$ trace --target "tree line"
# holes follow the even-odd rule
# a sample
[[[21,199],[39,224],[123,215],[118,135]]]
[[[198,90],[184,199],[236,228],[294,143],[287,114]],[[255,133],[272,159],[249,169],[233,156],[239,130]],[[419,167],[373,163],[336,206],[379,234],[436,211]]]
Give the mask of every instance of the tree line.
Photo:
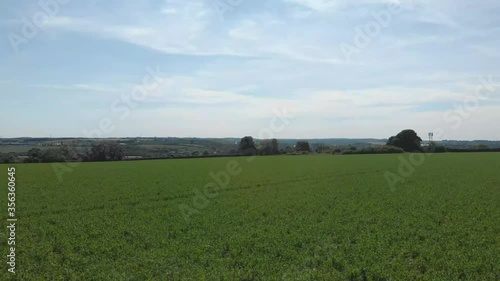
[[[500,149],[492,149],[484,145],[477,147],[466,149],[456,149],[444,147],[432,142],[423,147],[422,140],[414,130],[407,129],[402,131],[396,135],[390,137],[385,145],[370,146],[370,147],[358,149],[354,146],[342,149],[338,148],[334,148],[322,145],[315,145],[314,151],[308,141],[297,141],[295,145],[281,148],[277,139],[267,139],[256,141],[250,136],[243,137],[238,144],[238,149],[220,156],[242,155],[240,156],[267,155],[294,154],[322,153],[343,154],[386,154],[410,152],[415,153],[469,152],[500,152]],[[77,161],[81,162],[112,161],[119,161],[125,159],[126,151],[118,142],[101,142],[103,143],[94,144],[82,150],[76,150],[69,146],[62,145],[56,148],[51,148],[44,150],[38,148],[34,148],[28,151],[28,155],[24,162],[29,163],[47,163]],[[0,154],[0,163],[12,163],[16,160],[13,155],[5,154]],[[193,153],[190,157],[210,157],[209,153]]]
[[[84,162],[111,161],[117,161],[122,160],[125,156],[125,151],[118,143],[112,142],[102,142],[104,143],[92,144],[91,147],[81,151],[74,150],[67,146],[62,146],[58,148],[50,148],[46,150],[42,150],[37,148],[30,149],[28,152],[28,158],[23,162],[28,163],[52,163],[57,162],[80,161]]]
[[[243,156],[260,155],[275,155],[291,153],[296,152],[301,153],[305,153],[312,152],[308,141],[298,141],[293,148],[289,147],[285,149],[280,149],[279,144],[277,139],[269,139],[261,140],[257,146],[252,136],[244,136],[240,141],[238,147],[238,154]]]

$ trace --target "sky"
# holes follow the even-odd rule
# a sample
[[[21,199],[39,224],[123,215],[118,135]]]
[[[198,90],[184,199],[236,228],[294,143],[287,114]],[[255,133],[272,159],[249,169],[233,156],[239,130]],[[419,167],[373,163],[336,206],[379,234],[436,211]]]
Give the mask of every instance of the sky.
[[[435,139],[500,140],[500,43],[500,1],[496,0],[358,0],[157,0],[135,1],[97,0],[20,0],[0,2],[0,137],[133,137],[137,136],[180,137],[239,137],[248,135],[263,138],[387,138],[404,129],[413,129],[424,139],[432,131]]]

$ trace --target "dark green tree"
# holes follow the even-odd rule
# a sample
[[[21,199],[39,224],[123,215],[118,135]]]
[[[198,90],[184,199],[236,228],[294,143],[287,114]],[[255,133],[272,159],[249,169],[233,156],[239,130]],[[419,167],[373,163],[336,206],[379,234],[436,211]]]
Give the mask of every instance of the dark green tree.
[[[125,151],[119,143],[115,142],[108,142],[110,143],[106,143],[107,151],[107,159],[110,160],[114,161],[121,160],[125,157]]]
[[[273,138],[271,141],[272,150],[273,154],[280,154],[279,144],[277,139]]]
[[[246,136],[242,138],[239,144],[238,153],[241,155],[250,156],[255,155],[257,154],[257,150],[253,139],[251,136]]]
[[[14,163],[16,159],[15,158],[12,154],[1,154],[0,152],[0,163],[11,164],[9,163]]]
[[[36,148],[33,148],[28,151],[28,156],[29,158],[27,162],[33,163],[37,163],[42,161],[42,152],[40,149]]]
[[[62,150],[59,148],[51,148],[44,151],[41,157],[41,161],[45,163],[64,162],[65,162],[65,158],[64,158]]]
[[[310,147],[309,142],[305,141],[298,141],[295,147],[296,151],[300,152],[304,152],[307,151],[307,152],[311,151]]]
[[[124,149],[117,143],[113,142],[105,143],[94,144],[89,152],[88,160],[93,161],[111,161],[122,160],[125,155]]]
[[[414,130],[407,129],[402,131],[398,134],[395,136],[390,137],[387,143],[388,146],[393,146],[401,148],[405,151],[408,152],[422,152],[421,142],[422,140],[417,134]]]
[[[260,154],[265,155],[273,155],[280,154],[279,145],[277,139],[273,139],[271,140],[262,140],[260,143],[260,148],[259,150]]]
[[[91,161],[106,161],[107,159],[106,155],[107,155],[106,149],[106,145],[103,143],[99,143],[101,144],[93,144],[90,153],[90,157],[89,157]]]

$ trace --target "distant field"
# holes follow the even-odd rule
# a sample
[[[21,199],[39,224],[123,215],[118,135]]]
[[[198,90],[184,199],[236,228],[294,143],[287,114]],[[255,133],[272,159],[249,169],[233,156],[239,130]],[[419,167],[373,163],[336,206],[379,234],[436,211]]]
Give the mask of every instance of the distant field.
[[[384,176],[385,171],[397,172],[400,155],[300,156],[258,157],[249,163],[246,158],[195,159],[81,164],[58,181],[50,164],[16,164],[18,217],[16,280],[346,280],[500,280],[500,154],[491,153],[433,154],[392,192]],[[214,182],[208,173],[226,171],[230,161],[230,171],[238,171],[234,161],[242,168],[239,175],[230,176],[228,186],[206,200],[192,192]],[[0,280],[9,280],[6,270],[7,240],[6,227],[6,165],[0,165],[0,180],[4,195],[0,197],[2,228],[1,239],[3,262]],[[178,206],[189,206],[193,213],[187,222]]]

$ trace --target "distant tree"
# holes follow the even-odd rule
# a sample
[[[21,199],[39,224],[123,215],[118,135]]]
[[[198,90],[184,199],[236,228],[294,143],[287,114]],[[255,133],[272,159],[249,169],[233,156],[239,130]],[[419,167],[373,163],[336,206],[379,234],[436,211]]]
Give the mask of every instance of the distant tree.
[[[110,160],[116,161],[117,160],[122,160],[125,156],[125,151],[119,143],[115,142],[111,142],[106,144],[107,148],[107,159]]]
[[[28,157],[29,157],[27,162],[33,163],[37,163],[42,161],[42,152],[40,149],[36,148],[33,148],[28,151]]]
[[[112,142],[106,143],[93,144],[89,152],[87,157],[89,161],[112,161],[121,160],[125,157],[125,152],[123,148],[118,143]]]
[[[436,147],[435,145],[433,152],[436,153],[443,153],[447,152],[447,151],[446,147],[437,145]]]
[[[259,150],[260,154],[265,155],[273,155],[280,154],[279,145],[277,140],[275,139],[271,139],[273,140],[262,140],[260,144],[260,148]]]
[[[280,154],[279,144],[277,139],[273,138],[271,141],[271,145],[273,154]]]
[[[66,161],[81,160],[78,156],[78,152],[72,147],[67,145],[65,145],[61,147],[61,150],[63,155],[66,160]]]
[[[408,152],[420,152],[422,151],[421,144],[422,139],[420,138],[414,130],[404,130],[395,136],[390,137],[387,143],[388,146],[393,146],[401,148],[405,151]]]
[[[328,153],[332,150],[330,148],[326,146],[322,143],[318,144],[312,146],[316,149],[313,150],[317,153]]]
[[[9,154],[0,154],[0,163],[10,164],[15,162],[15,157],[13,155]]]
[[[65,160],[62,150],[59,148],[51,148],[44,151],[41,157],[41,161],[45,163],[64,162]]]
[[[90,151],[90,160],[93,161],[106,161],[107,159],[106,154],[107,156],[106,149],[106,145],[103,143],[99,143],[101,144],[96,144],[92,145],[92,147]]]
[[[309,142],[305,141],[298,141],[295,147],[296,151],[300,152],[304,152],[307,151],[307,152],[311,151],[310,147]]]
[[[249,156],[258,154],[257,153],[257,151],[253,138],[250,136],[246,136],[242,138],[239,144],[238,153],[241,155]]]
[[[399,147],[389,146],[371,146],[358,150],[346,150],[341,153],[344,154],[389,154],[404,153],[403,149]]]
[[[86,147],[82,150],[84,151],[77,152],[77,158],[84,162],[91,161],[92,155],[92,154],[91,150],[87,147]]]
[[[488,145],[480,144],[482,145],[478,145],[473,148],[473,149],[480,150],[490,150],[490,147]]]

